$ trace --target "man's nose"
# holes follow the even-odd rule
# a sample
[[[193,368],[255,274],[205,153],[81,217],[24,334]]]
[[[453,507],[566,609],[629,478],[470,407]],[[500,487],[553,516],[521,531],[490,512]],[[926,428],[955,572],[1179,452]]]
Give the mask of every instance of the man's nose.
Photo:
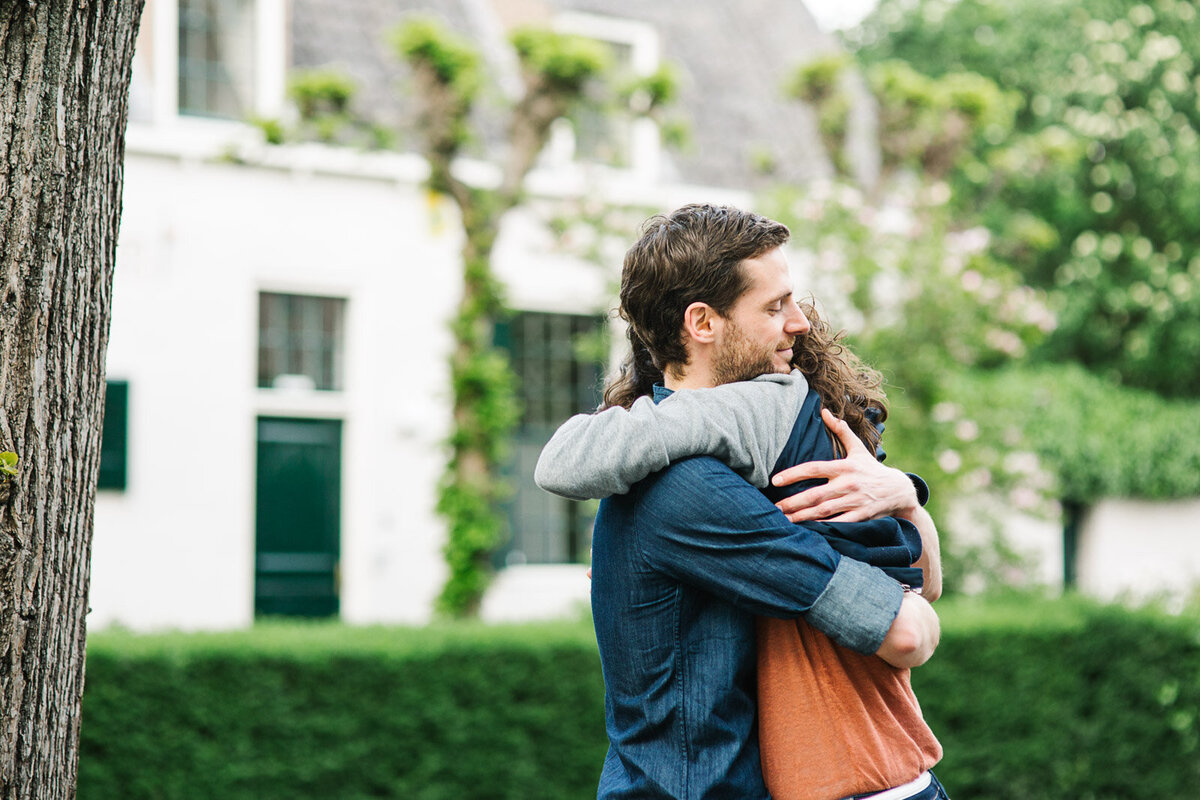
[[[793,302],[788,321],[785,325],[785,332],[791,335],[801,336],[807,334],[811,328],[810,322],[799,307]]]

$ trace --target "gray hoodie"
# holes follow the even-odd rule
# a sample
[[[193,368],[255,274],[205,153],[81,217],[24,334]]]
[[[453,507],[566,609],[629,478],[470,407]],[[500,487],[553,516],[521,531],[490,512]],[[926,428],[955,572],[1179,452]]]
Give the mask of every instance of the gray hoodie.
[[[615,407],[593,414],[577,414],[562,425],[543,449],[535,470],[535,483],[545,490],[564,497],[580,500],[627,493],[634,483],[676,461],[699,455],[709,455],[723,461],[755,487],[765,488],[808,394],[808,382],[798,370],[788,375],[773,374],[710,388],[678,391],[656,405],[650,397],[639,398],[630,409]]]

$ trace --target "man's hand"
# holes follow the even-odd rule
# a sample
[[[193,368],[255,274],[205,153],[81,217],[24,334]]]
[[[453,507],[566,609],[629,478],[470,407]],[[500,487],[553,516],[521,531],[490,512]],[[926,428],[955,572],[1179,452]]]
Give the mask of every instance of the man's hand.
[[[823,420],[842,444],[847,454],[845,458],[829,461],[804,463],[781,471],[771,479],[775,486],[785,486],[807,479],[826,478],[829,482],[781,500],[777,505],[792,522],[823,520],[843,522],[859,522],[887,515],[910,517],[919,506],[914,486],[908,476],[899,470],[883,466],[854,434],[846,422],[837,418],[827,409],[822,409]]]

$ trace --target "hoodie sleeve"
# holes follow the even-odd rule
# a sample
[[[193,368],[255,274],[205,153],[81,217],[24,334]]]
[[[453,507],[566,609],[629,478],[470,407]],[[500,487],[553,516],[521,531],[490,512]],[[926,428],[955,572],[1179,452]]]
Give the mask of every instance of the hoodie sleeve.
[[[770,474],[789,436],[809,389],[803,375],[795,370],[790,375],[765,375],[753,380],[697,390],[680,390],[656,405],[649,397],[640,398],[630,409],[611,408],[593,415],[577,415],[563,424],[543,449],[535,471],[535,481],[544,490],[573,499],[600,498],[628,492],[634,483],[676,461],[698,455],[710,455],[729,465],[750,483],[760,488],[768,485]]]

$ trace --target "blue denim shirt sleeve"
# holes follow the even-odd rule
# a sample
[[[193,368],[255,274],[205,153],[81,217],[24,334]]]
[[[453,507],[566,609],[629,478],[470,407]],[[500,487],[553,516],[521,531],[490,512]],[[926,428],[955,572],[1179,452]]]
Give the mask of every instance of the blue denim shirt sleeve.
[[[880,648],[899,610],[904,591],[898,582],[885,576],[884,582],[877,579],[883,574],[879,569],[845,557],[825,589],[805,618],[815,628],[824,632],[836,643],[864,654],[873,654]]]
[[[683,460],[643,482],[639,490],[645,492],[636,523],[636,543],[643,558],[656,569],[758,615],[789,618],[802,616],[836,642],[864,654],[876,652],[900,608],[902,588],[878,569],[841,558],[815,529],[823,523],[793,525],[766,497],[722,463],[708,456]]]

